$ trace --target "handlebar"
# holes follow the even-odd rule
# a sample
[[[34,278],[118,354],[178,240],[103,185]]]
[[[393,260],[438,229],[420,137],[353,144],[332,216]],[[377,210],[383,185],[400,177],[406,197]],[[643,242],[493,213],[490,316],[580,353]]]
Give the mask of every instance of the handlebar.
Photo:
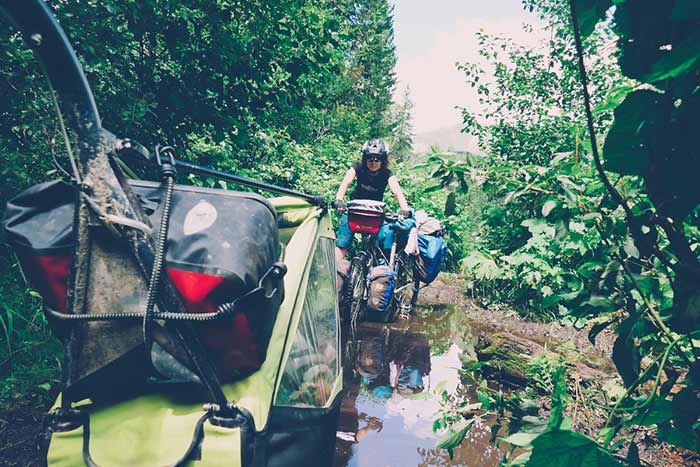
[[[396,222],[400,220],[400,217],[398,213],[385,213],[384,217],[387,222]],[[414,217],[412,215],[408,217],[404,217],[404,219],[410,218]]]
[[[396,222],[400,220],[399,218],[399,214],[397,213],[384,213],[383,216],[385,221],[390,222]],[[341,214],[349,212],[347,211],[349,210],[345,207],[341,208],[334,208],[335,211],[341,213]],[[408,218],[412,218],[412,215],[411,217]]]

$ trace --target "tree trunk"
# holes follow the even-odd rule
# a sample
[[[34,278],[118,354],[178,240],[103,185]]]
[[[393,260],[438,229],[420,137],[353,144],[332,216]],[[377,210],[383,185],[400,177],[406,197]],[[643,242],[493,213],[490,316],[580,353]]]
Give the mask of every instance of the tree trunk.
[[[477,342],[475,349],[478,360],[485,363],[487,371],[497,374],[506,380],[518,385],[526,385],[531,378],[528,374],[533,357],[544,355],[552,362],[556,362],[560,359],[560,355],[547,349],[538,343],[509,333],[496,333],[489,335],[480,335]],[[609,378],[608,374],[580,363],[574,363],[570,375],[581,380],[582,384],[586,385]]]

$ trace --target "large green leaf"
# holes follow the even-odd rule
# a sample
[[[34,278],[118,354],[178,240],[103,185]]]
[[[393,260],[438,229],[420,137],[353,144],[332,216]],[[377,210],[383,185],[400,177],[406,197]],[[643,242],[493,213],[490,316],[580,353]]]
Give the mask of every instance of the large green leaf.
[[[474,423],[474,419],[468,420],[470,421],[464,420],[459,422],[447,429],[439,438],[436,444],[437,449],[446,449],[450,453],[450,457],[452,457],[452,450],[460,444],[468,431]]]
[[[660,397],[654,397],[654,398],[645,409],[636,414],[629,423],[636,425],[649,426],[661,424],[671,419],[672,415],[672,405],[671,401]]]
[[[456,192],[452,192],[448,194],[445,204],[444,210],[444,214],[445,216],[449,216],[455,214],[457,205],[456,202],[456,196],[457,196]]]
[[[629,467],[641,467],[641,464],[639,456],[639,450],[635,442],[631,442],[628,450],[627,461]]]
[[[677,76],[687,71],[700,63],[700,31],[696,31],[695,33],[688,36],[679,44],[675,46],[653,65],[650,73],[644,77],[644,81],[650,82],[654,82]]]
[[[427,187],[422,191],[425,193],[429,193],[439,191],[443,189],[444,189],[444,185],[440,183],[436,183]]]
[[[674,425],[680,429],[690,431],[692,430],[692,426],[700,416],[700,403],[698,403],[697,391],[692,387],[686,387],[674,396],[672,403],[672,410]]]
[[[616,86],[610,90],[605,98],[605,100],[598,104],[592,111],[594,116],[598,116],[608,111],[613,110],[619,106],[620,104],[629,93],[633,91],[635,86],[631,83],[625,82]]]
[[[503,439],[503,441],[508,443],[514,446],[521,447],[525,447],[530,446],[533,440],[540,436],[540,433],[521,432],[517,432]]]
[[[576,0],[576,8],[581,36],[585,38],[592,33],[596,25],[604,16],[606,12],[611,6],[611,0]]]
[[[590,261],[578,266],[577,270],[576,270],[578,274],[587,279],[592,278],[597,271],[603,268],[606,265],[600,261]]]
[[[700,450],[700,441],[697,434],[693,431],[680,429],[671,422],[669,421],[658,427],[657,434],[659,439],[673,445],[682,447],[696,452]]]
[[[673,25],[670,19],[673,3],[668,1],[642,0],[622,2],[616,5],[614,17],[614,30],[622,40],[618,41],[620,52],[618,60],[622,73],[630,78],[641,80],[651,72],[652,68],[667,52],[662,47],[670,42],[672,35]]]
[[[612,358],[615,365],[627,388],[636,380],[639,375],[640,369],[640,360],[639,351],[633,340],[633,330],[638,318],[635,316],[628,318],[617,327],[618,337],[613,345]]]
[[[554,387],[552,398],[552,406],[549,421],[547,427],[548,430],[559,430],[564,419],[564,413],[568,400],[568,394],[566,376],[566,365],[559,365],[552,376]]]
[[[532,441],[533,452],[525,467],[624,467],[615,458],[597,444],[593,439],[578,433],[566,430],[557,430],[550,432],[544,433]]]
[[[676,0],[672,12],[672,19],[677,20],[685,21],[689,20],[693,20],[697,21],[700,20],[700,3],[696,0]]]
[[[697,143],[697,123],[700,119],[700,93],[694,92],[672,103],[669,98],[659,110],[668,117],[668,124],[656,132],[655,139],[656,150],[651,161],[653,169],[645,181],[651,198],[658,212],[680,220],[696,207],[700,200],[700,186],[696,174],[700,172],[700,147]],[[697,89],[697,77],[692,86]]]
[[[660,125],[661,113],[661,95],[651,90],[641,90],[630,93],[614,112],[615,120],[605,140],[603,151],[606,169],[625,175],[645,175],[649,173],[650,167],[650,143],[654,138]]]

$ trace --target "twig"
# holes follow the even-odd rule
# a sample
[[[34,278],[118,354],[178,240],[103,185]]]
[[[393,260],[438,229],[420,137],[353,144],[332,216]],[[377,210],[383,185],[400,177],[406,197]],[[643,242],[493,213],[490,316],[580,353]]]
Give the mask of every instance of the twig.
[[[590,98],[587,85],[587,78],[583,56],[583,51],[578,22],[576,6],[576,0],[570,0],[570,7],[573,26],[575,43],[579,67],[579,71],[581,83],[588,129],[591,141],[591,149],[595,165],[601,179],[607,190],[614,199],[624,210],[629,220],[634,219],[634,216],[629,206],[609,180],[603,168],[598,150],[590,102]]]

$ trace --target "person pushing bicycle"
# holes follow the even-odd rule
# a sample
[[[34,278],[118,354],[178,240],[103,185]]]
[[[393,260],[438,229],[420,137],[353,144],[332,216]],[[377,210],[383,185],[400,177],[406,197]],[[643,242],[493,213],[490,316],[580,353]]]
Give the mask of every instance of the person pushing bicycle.
[[[410,208],[396,177],[389,168],[389,148],[386,142],[380,139],[370,139],[362,146],[362,159],[354,163],[348,171],[341,183],[332,206],[343,214],[340,218],[336,241],[336,261],[344,260],[347,250],[351,244],[353,235],[348,224],[348,217],[346,211],[345,195],[351,183],[356,180],[356,186],[349,199],[365,199],[383,201],[384,193],[388,185],[398,202],[400,209],[399,218],[407,218],[411,216]]]

